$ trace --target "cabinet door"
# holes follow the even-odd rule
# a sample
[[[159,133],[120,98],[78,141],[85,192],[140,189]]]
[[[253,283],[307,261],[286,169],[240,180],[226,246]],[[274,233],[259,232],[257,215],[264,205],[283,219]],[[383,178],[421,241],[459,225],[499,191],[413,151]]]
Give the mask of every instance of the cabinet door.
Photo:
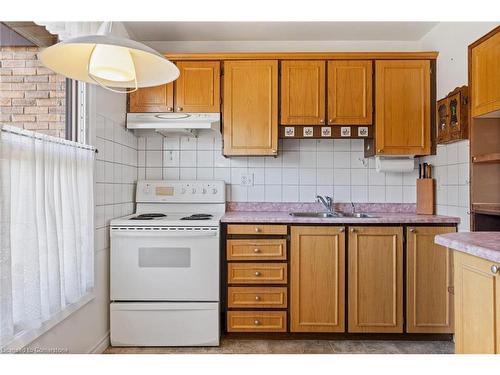
[[[355,60],[351,61],[339,61],[328,61],[328,124],[335,125],[372,125],[372,61]]]
[[[176,82],[175,93],[175,98],[176,112],[220,112],[220,62],[216,61],[181,61],[176,63],[180,71],[180,75]]]
[[[473,117],[483,115],[491,112],[500,110],[500,28],[497,33],[471,49],[471,77],[472,97],[472,101],[471,108]]]
[[[173,82],[168,84],[145,88],[140,88],[136,91],[130,94],[129,95],[129,112],[173,112]]]
[[[351,227],[349,231],[348,268],[348,332],[371,332],[375,333],[392,332],[403,332],[403,264],[402,241],[403,235],[401,227]]]
[[[454,275],[455,281],[455,352],[462,354],[491,354],[500,353],[500,313],[499,309],[500,299],[500,279],[497,274],[491,271],[491,265],[499,265],[489,261],[459,252],[454,251],[454,258],[455,271]]]
[[[376,62],[376,129],[375,133],[376,151],[377,155],[426,155],[431,153],[430,114],[430,60],[385,60]]]
[[[281,119],[280,123],[284,125],[321,125],[325,123],[325,61],[281,61]]]
[[[453,284],[452,275],[452,254],[450,250],[434,243],[434,237],[439,234],[455,232],[455,227],[413,227],[407,229],[407,243],[406,247],[407,269],[407,295],[406,299],[407,313],[407,332],[416,333],[453,333],[453,297],[451,290]]]
[[[344,228],[331,227],[291,226],[291,318],[291,332],[344,332],[345,288],[344,276],[345,260],[345,237]]]
[[[223,123],[224,155],[276,155],[278,142],[278,62],[273,60],[250,61],[224,61]]]

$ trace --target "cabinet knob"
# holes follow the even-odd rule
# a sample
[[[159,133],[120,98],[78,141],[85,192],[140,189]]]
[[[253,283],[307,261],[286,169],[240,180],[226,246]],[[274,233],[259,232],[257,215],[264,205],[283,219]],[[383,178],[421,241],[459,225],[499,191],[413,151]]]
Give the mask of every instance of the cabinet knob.
[[[255,296],[255,301],[260,301],[261,300],[260,296]]]
[[[447,289],[450,294],[454,295],[454,288],[453,286],[449,286]]]
[[[351,233],[355,233],[356,231],[356,229],[355,228],[351,228],[350,231]]]
[[[415,233],[416,231],[416,229],[415,228],[411,228],[410,231],[410,232]]]
[[[173,107],[167,107],[167,112],[172,112],[173,111]]]
[[[271,150],[273,154],[277,153],[277,150],[275,149],[273,149]]]
[[[258,232],[256,233],[261,232],[261,229],[257,227],[255,228],[255,232]]]
[[[328,121],[330,124],[333,123],[333,119],[329,119]]]
[[[259,320],[255,320],[254,323],[254,325],[259,325],[260,323],[260,321]]]
[[[177,107],[177,111],[182,111],[183,109],[183,107]]]
[[[500,268],[498,266],[494,265],[492,265],[491,268],[491,272],[494,274],[498,273],[498,272]]]
[[[383,153],[383,150],[382,149],[378,149],[377,152],[379,153]]]
[[[345,228],[340,228],[339,232],[341,233],[345,232]]]
[[[320,119],[319,121],[322,125],[325,121],[324,119]]]
[[[260,249],[256,248],[252,251],[254,251],[254,253],[259,253],[260,251]]]
[[[258,271],[256,271],[255,274],[255,276],[259,276],[262,274]]]

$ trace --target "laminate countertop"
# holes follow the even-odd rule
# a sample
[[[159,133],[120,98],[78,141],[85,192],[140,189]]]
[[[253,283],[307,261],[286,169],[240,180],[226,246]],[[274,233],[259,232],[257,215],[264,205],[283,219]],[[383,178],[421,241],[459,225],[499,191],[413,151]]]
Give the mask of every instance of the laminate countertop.
[[[369,215],[374,217],[364,218],[345,217],[337,218],[296,217],[290,215],[289,212],[279,211],[230,211],[225,213],[221,220],[222,223],[263,223],[306,224],[312,223],[321,224],[334,224],[338,225],[347,224],[443,224],[459,224],[460,218],[456,217],[436,215],[418,215],[414,213],[383,212],[369,213]]]
[[[491,261],[500,263],[500,232],[461,232],[457,233],[452,233],[435,236],[435,243],[446,247]]]

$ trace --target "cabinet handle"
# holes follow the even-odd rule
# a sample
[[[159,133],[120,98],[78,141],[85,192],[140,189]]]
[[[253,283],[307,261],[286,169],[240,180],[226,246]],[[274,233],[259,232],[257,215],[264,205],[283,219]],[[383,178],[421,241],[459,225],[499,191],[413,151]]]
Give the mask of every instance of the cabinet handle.
[[[416,233],[416,229],[415,228],[411,228],[410,231],[410,232],[415,233]]]
[[[177,107],[177,111],[182,111],[183,109],[183,107]]]
[[[498,266],[494,265],[492,265],[491,268],[491,272],[494,274],[498,273],[498,272],[500,268]]]
[[[453,286],[449,286],[447,289],[450,294],[454,295],[454,288]]]
[[[255,320],[254,323],[254,325],[259,325],[260,323],[260,321],[259,320]]]
[[[383,153],[383,150],[382,149],[378,149],[377,152],[379,153]]]
[[[255,300],[258,301],[260,301],[261,297],[260,299],[260,296],[255,296]]]
[[[351,228],[350,231],[351,233],[355,233],[356,231],[356,229],[355,228]]]
[[[271,150],[273,154],[277,153],[277,150],[275,149],[273,149]]]
[[[173,107],[167,107],[167,112],[172,112],[173,111]]]
[[[260,251],[260,249],[256,248],[252,251],[254,251],[254,253],[259,253]]]
[[[329,119],[328,121],[330,124],[333,123],[333,119]]]
[[[255,277],[256,275],[257,277],[261,275],[262,274],[258,271],[256,271],[255,273]]]
[[[340,228],[339,232],[341,233],[345,232],[345,228]]]
[[[257,227],[255,228],[255,232],[258,232],[256,233],[261,232],[261,229]]]
[[[322,125],[325,121],[324,119],[320,119],[319,121]]]

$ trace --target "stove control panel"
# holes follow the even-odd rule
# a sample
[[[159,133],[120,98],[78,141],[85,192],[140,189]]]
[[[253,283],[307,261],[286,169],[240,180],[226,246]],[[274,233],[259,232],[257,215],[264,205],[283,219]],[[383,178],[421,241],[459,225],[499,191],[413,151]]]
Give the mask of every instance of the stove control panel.
[[[204,181],[188,180],[184,181],[178,180],[174,181],[162,180],[144,180],[137,182],[136,202],[141,203],[165,202],[172,203],[225,203],[225,182],[216,180],[214,181]]]

